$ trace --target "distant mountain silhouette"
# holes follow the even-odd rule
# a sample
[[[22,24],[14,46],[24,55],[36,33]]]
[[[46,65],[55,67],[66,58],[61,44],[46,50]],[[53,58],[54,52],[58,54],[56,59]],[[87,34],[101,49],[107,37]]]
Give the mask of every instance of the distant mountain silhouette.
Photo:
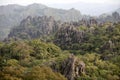
[[[0,6],[0,26],[4,26],[2,27],[7,26],[5,27],[17,25],[21,20],[29,16],[49,16],[47,17],[52,16],[57,20],[66,21],[76,21],[80,20],[82,16],[81,17],[81,13],[77,10],[73,8],[74,9],[67,10],[57,9],[48,7],[44,5],[40,4],[34,4],[36,3],[26,6],[14,5],[16,4],[4,6]]]

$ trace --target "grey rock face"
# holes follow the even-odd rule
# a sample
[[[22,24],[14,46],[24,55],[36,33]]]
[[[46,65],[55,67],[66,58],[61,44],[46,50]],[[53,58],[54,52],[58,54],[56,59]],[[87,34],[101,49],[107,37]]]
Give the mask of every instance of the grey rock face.
[[[61,63],[58,69],[56,64],[54,64],[52,65],[52,69],[56,71],[61,73],[63,75],[69,80],[75,80],[83,74],[85,74],[85,63],[78,58],[72,54],[70,55],[69,56],[69,57],[62,62]]]
[[[66,76],[65,77],[69,78],[67,79],[70,80],[75,80],[78,76],[79,78],[81,74],[84,73],[85,73],[85,63],[81,61],[76,57],[74,55],[70,55],[66,61],[64,63],[63,61],[62,67],[63,71],[62,69],[62,74]]]
[[[47,16],[39,17],[34,17],[28,16],[26,19],[22,20],[19,26],[17,26],[11,30],[9,35],[7,36],[10,38],[14,38],[27,39],[31,39],[40,38],[41,36],[45,36],[48,35],[46,36],[53,34],[54,33],[59,29],[60,25],[61,24],[57,24],[59,23],[55,21],[53,17],[45,17]]]

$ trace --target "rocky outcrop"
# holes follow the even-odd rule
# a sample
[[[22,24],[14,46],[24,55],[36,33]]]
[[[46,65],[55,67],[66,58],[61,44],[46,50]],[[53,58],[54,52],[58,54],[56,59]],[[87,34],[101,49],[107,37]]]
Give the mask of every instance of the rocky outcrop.
[[[58,65],[54,64],[52,66],[53,70],[57,71],[64,75],[68,80],[75,80],[83,74],[85,74],[85,63],[78,58],[72,54],[70,55],[69,56],[66,60],[65,60],[62,62],[61,63],[59,67],[60,68],[56,67]]]
[[[60,27],[60,24],[62,23],[55,21],[53,17],[49,17],[45,16],[41,17],[34,17],[28,16],[27,18],[21,21],[20,25],[12,29],[9,35],[8,36],[9,38],[13,38],[28,39],[32,39],[39,38],[43,36],[47,36],[52,34],[56,32]]]
[[[73,55],[70,55],[67,60],[64,61],[61,67],[62,67],[61,73],[64,75],[66,75],[64,76],[68,78],[68,80],[75,80],[78,76],[79,78],[81,74],[84,73],[85,73],[85,66],[84,62],[80,61],[78,58]]]
[[[72,44],[76,43],[80,43],[83,42],[84,36],[85,36],[85,32],[81,30],[80,31],[76,25],[75,27],[76,23],[75,25],[71,24],[63,24],[64,27],[61,27],[57,33],[56,32],[54,43],[61,47],[63,49],[68,49],[68,46],[71,46],[72,48]]]
[[[114,22],[117,22],[115,23],[120,22],[120,17],[119,13],[115,12],[113,13],[112,14],[112,15]]]
[[[97,21],[100,23],[111,22],[116,23],[120,22],[120,14],[118,12],[114,12],[110,15],[105,15],[104,17],[104,14],[98,17]]]

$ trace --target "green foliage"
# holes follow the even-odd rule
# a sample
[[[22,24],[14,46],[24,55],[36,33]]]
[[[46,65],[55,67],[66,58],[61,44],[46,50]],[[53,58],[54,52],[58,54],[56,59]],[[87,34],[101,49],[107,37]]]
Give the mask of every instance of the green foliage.
[[[58,60],[56,61],[60,60],[59,61],[66,57],[67,56],[62,54],[64,53],[68,53],[69,52],[64,52],[58,47],[52,43],[46,43],[39,40],[32,40],[30,41],[12,41],[8,43],[5,43],[1,42],[0,45],[0,80],[66,80],[66,78],[59,73],[55,72],[52,71],[50,67],[46,67],[46,66],[50,66],[51,63],[55,61]],[[40,67],[38,66],[44,65],[44,67]]]
[[[89,80],[119,80],[120,79],[119,75],[120,71],[120,67],[113,63],[109,61],[105,61],[100,58],[100,54],[93,53],[91,54],[87,54],[80,56],[82,55],[78,55],[82,61],[83,60],[86,64],[86,75],[79,78],[77,79],[80,80],[84,80],[82,79]],[[118,63],[120,62],[115,62]]]
[[[26,42],[17,41],[16,42],[12,42],[7,44],[4,44],[1,48],[1,50],[2,56],[6,57],[7,59],[11,58],[10,59],[12,58],[14,59],[21,60],[26,59],[30,57],[29,55],[33,52],[32,47],[25,43]]]
[[[78,27],[71,27],[71,26],[64,29],[65,28],[60,29],[60,31],[56,34],[55,39],[55,43],[63,49],[66,50],[71,50],[69,51],[75,54],[80,54],[91,53],[93,52],[103,54],[104,58],[102,59],[105,59],[113,56],[114,55],[119,55],[120,51],[120,23],[115,23],[117,24],[111,23],[105,23],[101,25],[92,26],[90,27],[82,25]],[[107,56],[108,54],[112,54],[111,56]]]
[[[25,70],[25,68],[21,66],[17,65],[19,66],[7,66],[3,67],[2,71],[0,71],[0,79],[3,80],[23,80],[23,74]]]
[[[120,62],[120,55],[113,57],[110,61],[119,66],[120,66],[120,64],[117,62]]]
[[[68,58],[69,52],[76,54],[81,60],[85,62],[85,74],[81,75],[77,80],[118,80],[120,79],[119,74],[120,76],[120,63],[119,65],[120,59],[120,55],[119,57],[120,51],[120,24],[115,24],[111,25],[111,23],[108,24],[104,24],[100,27],[101,26],[95,26],[88,28],[83,26],[79,27],[80,29],[78,30],[74,28],[71,27],[67,32],[63,28],[63,33],[59,33],[58,35],[62,35],[63,36],[59,36],[61,43],[57,44],[58,45],[62,48],[68,50],[64,51],[63,51],[57,46],[50,41],[51,43],[44,42],[40,40],[36,39],[37,40],[23,41],[13,41],[5,43],[4,42],[0,42],[0,79],[5,80],[66,80],[66,78],[59,73],[52,71],[50,67],[52,67],[51,65],[55,63],[56,67],[54,69],[59,71],[61,68],[60,66],[63,61],[67,58]],[[45,40],[51,40],[51,38],[49,38]],[[78,37],[78,35],[79,34],[82,36]],[[65,29],[67,28],[66,26]],[[84,38],[83,36],[84,33]],[[70,37],[65,37],[68,36]]]
[[[39,40],[32,40],[34,41],[30,41],[29,44],[31,46],[32,46],[34,51],[31,55],[36,57],[38,59],[46,59],[59,56],[60,52],[61,54],[61,49],[53,44],[54,43],[46,43],[42,42]]]
[[[51,68],[45,66],[51,66],[51,64],[55,62],[56,66],[55,70],[56,69],[60,69],[61,62],[63,62],[67,57],[68,59],[69,52],[67,51],[63,51],[58,47],[52,43],[46,43],[39,40],[33,40],[29,41],[15,41],[8,43],[0,43],[0,55],[1,53],[0,60],[0,76],[2,80],[14,80],[12,79],[21,80],[66,80],[66,78],[59,73],[55,72],[52,71]],[[120,71],[119,62],[119,56],[116,56],[110,59],[110,61],[105,61],[101,59],[101,55],[102,56],[104,55],[93,53],[87,53],[83,55],[77,55],[81,60],[85,62],[86,65],[85,74],[80,76],[78,79],[79,80],[118,80],[120,79],[119,75]],[[78,53],[80,53],[79,51],[77,52],[77,50],[72,51],[74,52],[75,51]]]
[[[85,26],[81,26],[77,28],[82,31],[86,31],[87,29],[87,27]]]
[[[24,79],[27,80],[66,80],[68,79],[64,78],[64,76],[60,75],[60,74],[52,71],[51,68],[43,66],[39,67],[41,66],[36,66],[31,69],[32,70],[27,71],[27,73],[25,75]]]

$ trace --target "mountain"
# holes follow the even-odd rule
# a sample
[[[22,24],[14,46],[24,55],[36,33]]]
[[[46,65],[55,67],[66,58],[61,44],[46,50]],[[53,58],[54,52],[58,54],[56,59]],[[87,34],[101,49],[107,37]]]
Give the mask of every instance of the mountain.
[[[8,36],[9,32],[14,26],[18,26],[22,20],[28,17],[29,16],[33,17],[38,16],[45,16],[49,17],[52,16],[56,21],[67,22],[73,22],[71,21],[75,22],[78,21],[82,19],[90,20],[91,18],[91,16],[85,15],[81,15],[80,11],[77,10],[73,8],[69,9],[70,10],[57,9],[45,6],[46,5],[38,4],[35,3],[27,6],[23,6],[17,5],[16,4],[4,6],[0,6],[0,40],[2,40],[6,37]],[[106,14],[106,16],[104,15],[102,15],[96,18],[99,23],[103,23],[107,21],[108,22],[118,22],[120,21],[120,17],[119,14],[115,13],[116,14],[110,15]],[[118,10],[115,11],[119,12],[119,8]]]
[[[0,30],[2,30],[2,33],[1,31],[0,36],[1,40],[4,36],[5,38],[9,32],[7,32],[11,29],[10,28],[19,24],[21,20],[22,20],[28,17],[29,16],[49,16],[47,17],[51,16],[54,17],[55,20],[60,20],[64,22],[77,21],[81,19],[82,18],[81,13],[77,10],[73,8],[69,10],[57,9],[48,7],[44,5],[40,4],[33,4],[26,6],[22,6],[14,4],[13,5],[1,6],[0,7]]]
[[[13,26],[19,23],[20,21],[28,16],[53,16],[56,20],[67,21],[76,21],[80,19],[81,19],[81,13],[77,10],[74,9],[66,10],[51,8],[41,4],[33,4],[26,6],[14,5],[0,6],[0,12],[1,10],[0,17],[0,26],[7,26],[5,27],[9,26]]]

